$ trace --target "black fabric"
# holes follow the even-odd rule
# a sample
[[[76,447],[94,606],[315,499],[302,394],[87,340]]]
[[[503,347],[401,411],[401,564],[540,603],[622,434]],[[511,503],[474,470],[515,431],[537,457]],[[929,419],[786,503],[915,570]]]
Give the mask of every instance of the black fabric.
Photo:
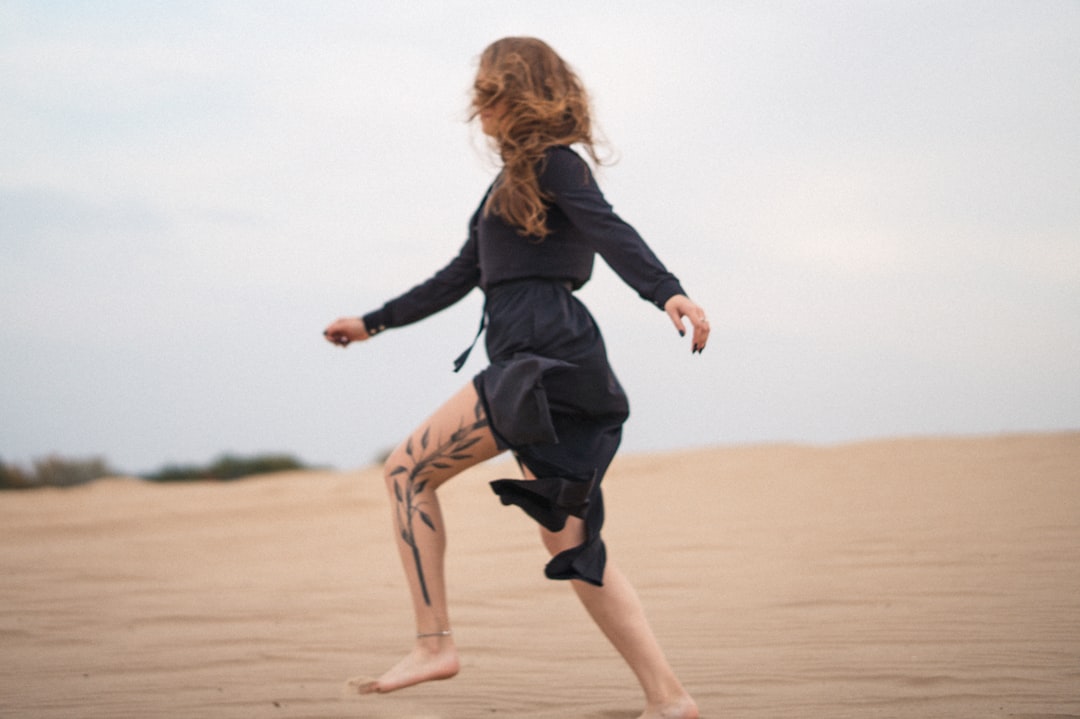
[[[548,578],[579,579],[601,585],[606,553],[599,533],[604,519],[600,483],[620,443],[622,425],[630,413],[626,395],[609,365],[603,340],[591,314],[563,283],[525,279],[489,290],[487,299],[488,329],[486,344],[491,364],[473,379],[498,442],[511,449],[536,480],[498,480],[491,485],[504,504],[515,504],[550,531],[560,531],[571,514],[585,520],[585,542],[553,558],[545,570]]]
[[[543,383],[544,375],[556,369],[568,369],[575,366],[567,362],[548,358],[533,353],[519,352],[506,359],[493,360],[491,364],[483,373],[484,380],[481,387],[485,401],[492,404],[489,413],[498,412],[499,416],[496,432],[497,443],[502,449],[532,444],[551,444],[557,442],[547,391]]]
[[[476,287],[486,290],[506,282],[528,278],[568,280],[575,290],[584,285],[591,276],[595,254],[599,253],[618,275],[642,297],[661,308],[672,295],[685,294],[677,279],[667,270],[632,226],[624,222],[605,200],[586,163],[568,147],[556,147],[546,152],[538,177],[541,191],[552,199],[548,206],[547,228],[552,232],[541,241],[525,236],[493,214],[485,216],[483,210],[487,193],[470,219],[468,237],[456,256],[431,278],[363,317],[367,327],[392,328],[411,324],[454,304]]]
[[[497,216],[483,214],[484,201],[470,219],[468,238],[456,257],[427,281],[363,317],[367,327],[392,328],[418,321],[460,300],[475,286],[485,291],[486,348],[491,364],[473,378],[500,449],[511,449],[536,480],[502,479],[491,483],[502,503],[516,505],[548,530],[560,531],[570,515],[584,519],[585,541],[553,557],[544,570],[551,579],[577,579],[601,585],[607,553],[599,533],[605,518],[601,482],[621,440],[621,429],[630,412],[627,398],[608,362],[603,339],[593,317],[572,292],[589,280],[597,252],[642,297],[662,308],[671,296],[684,293],[677,279],[660,262],[632,227],[621,220],[602,196],[587,165],[570,148],[552,148],[537,168],[541,191],[549,198],[547,226],[552,232],[542,240],[524,236]],[[459,369],[467,354],[455,364]]]

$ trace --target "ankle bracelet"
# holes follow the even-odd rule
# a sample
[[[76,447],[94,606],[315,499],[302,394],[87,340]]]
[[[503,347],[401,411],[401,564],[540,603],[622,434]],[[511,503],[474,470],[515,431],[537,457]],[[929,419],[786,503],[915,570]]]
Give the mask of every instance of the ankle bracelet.
[[[448,629],[440,631],[427,633],[418,633],[416,636],[418,639],[432,637],[444,637],[452,635],[452,631]]]

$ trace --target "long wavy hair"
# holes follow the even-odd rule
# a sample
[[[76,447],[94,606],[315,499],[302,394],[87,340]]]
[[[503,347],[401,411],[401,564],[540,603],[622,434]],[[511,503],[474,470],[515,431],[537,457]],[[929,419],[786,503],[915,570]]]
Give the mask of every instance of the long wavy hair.
[[[581,145],[596,165],[600,164],[593,135],[589,97],[579,77],[553,49],[541,40],[529,37],[506,37],[492,43],[482,52],[473,91],[471,119],[475,119],[483,109],[498,107],[502,112],[491,139],[503,162],[503,170],[486,202],[485,213],[494,213],[518,229],[520,234],[542,239],[547,235],[545,195],[541,192],[538,181],[538,172],[545,150],[556,145]]]

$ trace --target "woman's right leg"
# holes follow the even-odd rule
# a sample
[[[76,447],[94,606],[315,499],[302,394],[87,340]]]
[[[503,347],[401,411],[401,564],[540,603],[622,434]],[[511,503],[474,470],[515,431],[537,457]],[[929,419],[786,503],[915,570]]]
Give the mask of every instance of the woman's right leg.
[[[632,585],[610,557],[605,566],[602,588],[577,580],[571,580],[571,585],[591,617],[633,671],[645,693],[646,707],[638,719],[696,719],[699,715],[696,704],[680,683],[668,662],[650,626],[639,598]],[[570,516],[564,529],[555,533],[540,527],[542,542],[552,555],[578,545],[585,539],[584,521]]]
[[[418,637],[412,651],[379,678],[350,680],[349,685],[360,694],[387,692],[426,681],[449,678],[457,673],[459,666],[456,648],[451,635],[443,568],[446,543],[445,528],[436,490],[444,482],[465,469],[494,456],[499,452],[475,388],[470,382],[438,410],[391,453],[385,465],[384,475],[392,506],[396,543],[409,586]]]

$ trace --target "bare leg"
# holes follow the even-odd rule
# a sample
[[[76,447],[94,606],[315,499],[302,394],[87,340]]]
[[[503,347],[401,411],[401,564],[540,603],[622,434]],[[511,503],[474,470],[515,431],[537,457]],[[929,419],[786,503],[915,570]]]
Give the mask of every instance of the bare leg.
[[[469,383],[437,411],[391,454],[386,463],[384,475],[393,508],[396,541],[410,590],[418,636],[412,651],[378,679],[359,678],[348,681],[349,688],[361,694],[387,692],[427,681],[449,678],[457,674],[460,666],[450,627],[444,576],[445,527],[436,491],[441,484],[463,470],[497,454],[498,450],[474,387]]]
[[[677,679],[651,629],[637,594],[621,570],[609,559],[606,565],[602,588],[574,579],[571,583],[580,600],[595,622],[634,672],[645,694],[647,707],[638,719],[695,719],[699,716],[696,704]],[[541,536],[548,551],[554,554],[580,544],[584,537],[583,520],[570,516],[565,528],[556,534],[541,527]]]

